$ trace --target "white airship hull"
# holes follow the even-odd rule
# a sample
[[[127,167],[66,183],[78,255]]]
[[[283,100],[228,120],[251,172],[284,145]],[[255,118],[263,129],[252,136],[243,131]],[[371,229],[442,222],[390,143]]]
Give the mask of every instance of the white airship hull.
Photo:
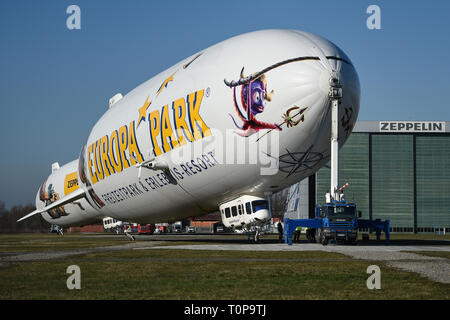
[[[359,111],[359,81],[355,69],[346,55],[332,43],[309,33],[287,30],[265,30],[246,34],[221,42],[186,59],[142,84],[113,104],[93,128],[79,158],[78,182],[85,191],[92,210],[100,216],[108,216],[124,221],[151,223],[173,221],[217,210],[219,204],[246,194],[261,197],[268,192],[276,192],[314,173],[330,159],[330,143],[329,81],[332,76],[338,77],[343,85],[343,96],[339,112],[341,145],[345,142],[351,132]],[[160,170],[153,170],[137,165],[153,159],[165,163],[172,177]],[[51,220],[47,214],[42,214],[49,222],[60,225],[69,225],[70,215]],[[245,84],[236,83],[263,70],[269,70]],[[43,203],[37,198],[37,207],[44,207]],[[298,57],[310,57],[303,60]]]

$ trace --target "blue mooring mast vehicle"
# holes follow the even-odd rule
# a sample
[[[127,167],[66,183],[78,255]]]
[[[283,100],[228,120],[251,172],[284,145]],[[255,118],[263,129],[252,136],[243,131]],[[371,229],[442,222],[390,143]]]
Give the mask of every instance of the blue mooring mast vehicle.
[[[386,236],[386,243],[389,244],[390,238],[390,220],[382,221],[379,219],[373,220],[361,219],[361,213],[354,203],[347,203],[341,193],[338,200],[333,200],[327,193],[327,202],[321,206],[319,204],[315,209],[315,217],[311,219],[292,219],[284,218],[285,243],[291,245],[293,232],[298,227],[307,228],[306,233],[307,240],[312,243],[318,242],[326,246],[330,240],[334,240],[338,244],[347,244],[356,245],[358,237],[358,229],[364,229],[376,232],[377,240],[380,240],[381,232],[384,232]],[[340,192],[349,184],[346,184],[338,190]]]
[[[347,203],[342,197],[340,201],[332,201],[321,206],[316,207],[315,218],[311,219],[291,219],[285,218],[284,223],[285,243],[292,245],[292,237],[294,230],[298,227],[307,228],[306,232],[306,236],[309,242],[313,243],[317,242],[327,246],[330,240],[334,241],[338,244],[346,244],[357,245],[358,229],[364,229],[375,232],[378,241],[380,240],[381,232],[384,232],[386,237],[386,244],[389,244],[390,238],[390,220],[381,221],[380,219],[373,220],[361,219],[361,212],[356,210],[356,205],[353,203]]]
[[[360,220],[361,214],[358,210],[357,212],[355,203],[346,203],[342,190],[348,186],[348,182],[338,189],[339,173],[339,133],[340,129],[339,112],[339,106],[342,95],[342,85],[337,74],[332,74],[329,80],[329,94],[331,114],[331,132],[330,141],[331,159],[330,192],[326,194],[326,204],[316,207],[315,218],[311,219],[291,219],[285,218],[284,223],[285,243],[292,244],[292,237],[294,230],[298,227],[307,228],[306,235],[309,242],[319,242],[325,245],[331,240],[353,244],[357,244],[358,229],[367,229],[376,231],[378,241],[382,230],[386,233],[386,242],[389,243],[389,229],[390,221],[372,220]]]
[[[322,227],[315,230],[318,238],[318,242],[326,245],[330,239],[334,240],[337,242],[341,242],[349,244],[357,244],[358,226],[358,220],[361,216],[361,212],[356,212],[356,205],[352,203],[347,203],[345,201],[332,201],[331,203],[327,203],[322,206],[316,206],[316,217],[322,219]]]

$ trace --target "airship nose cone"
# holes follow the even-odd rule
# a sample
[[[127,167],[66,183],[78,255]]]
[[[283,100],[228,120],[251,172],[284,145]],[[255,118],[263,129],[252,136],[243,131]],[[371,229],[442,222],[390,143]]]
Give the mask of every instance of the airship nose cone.
[[[301,40],[309,44],[310,55],[320,58],[311,65],[309,73],[309,83],[299,78],[298,87],[305,87],[305,90],[310,90],[311,94],[304,96],[306,100],[310,99],[313,104],[320,108],[320,105],[325,113],[329,106],[329,95],[332,84],[331,80],[336,78],[342,88],[342,97],[340,101],[339,119],[341,123],[341,134],[342,142],[346,140],[351,131],[359,113],[360,97],[360,85],[358,76],[355,68],[349,57],[337,46],[333,43],[321,37],[308,33],[300,31],[295,31]]]
[[[295,48],[289,51],[289,56],[294,57],[307,58],[294,63],[287,64],[268,74],[268,84],[274,84],[275,93],[273,101],[281,109],[283,121],[280,133],[279,170],[283,173],[285,178],[300,179],[313,173],[327,162],[330,156],[331,106],[330,90],[332,86],[331,79],[337,79],[342,90],[342,96],[340,100],[338,120],[339,124],[339,137],[340,147],[344,144],[351,132],[356,121],[359,110],[360,89],[358,76],[352,62],[342,50],[330,41],[315,35],[300,31],[292,31],[289,35],[290,44]]]

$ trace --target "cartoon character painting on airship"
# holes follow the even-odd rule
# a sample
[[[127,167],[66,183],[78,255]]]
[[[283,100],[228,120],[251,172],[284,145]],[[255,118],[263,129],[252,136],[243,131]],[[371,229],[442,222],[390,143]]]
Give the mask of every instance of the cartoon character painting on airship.
[[[60,195],[56,192],[53,184],[49,184],[48,188],[46,187],[47,181],[47,179],[41,186],[39,193],[40,200],[44,202],[45,206],[47,206],[54,202],[58,200],[60,200]],[[52,209],[48,211],[48,213],[51,217],[51,218],[56,219],[62,216],[67,216],[68,214],[65,210],[63,206]]]
[[[240,97],[241,102],[240,103],[242,107],[238,103],[236,95],[236,86],[233,87],[233,99],[235,108],[239,118],[242,122],[242,125],[238,124],[235,119],[230,113],[230,115],[234,123],[237,128],[236,133],[241,136],[247,137],[257,132],[262,129],[273,129],[282,130],[280,126],[276,124],[262,122],[256,119],[256,115],[257,115],[263,112],[267,102],[272,101],[273,90],[269,93],[267,90],[267,84],[265,75],[263,74],[257,78],[242,85]],[[240,80],[245,78],[243,74],[244,68],[241,69]]]
[[[275,91],[268,92],[265,73],[271,70],[286,64],[299,61],[310,60],[316,60],[319,58],[313,57],[298,57],[279,62],[268,67],[259,72],[254,73],[248,76],[244,76],[244,68],[242,68],[240,75],[239,80],[235,81],[228,81],[224,79],[225,84],[229,87],[233,89],[233,100],[235,109],[238,116],[242,123],[242,125],[238,123],[234,117],[230,114],[236,128],[235,132],[239,135],[244,137],[248,137],[257,132],[263,129],[274,130],[282,130],[282,125],[286,123],[288,127],[295,126],[304,121],[304,113],[307,108],[300,108],[296,106],[289,109],[282,117],[284,121],[279,124],[262,122],[256,119],[257,115],[263,112],[267,102],[271,101]],[[238,102],[236,91],[236,87],[241,87],[240,94],[240,102]],[[289,114],[295,110],[301,110],[293,115]],[[296,116],[301,116],[299,120],[293,120]]]

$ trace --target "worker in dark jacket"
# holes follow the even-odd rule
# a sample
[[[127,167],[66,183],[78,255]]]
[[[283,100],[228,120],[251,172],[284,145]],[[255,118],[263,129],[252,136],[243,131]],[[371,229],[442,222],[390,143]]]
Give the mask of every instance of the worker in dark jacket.
[[[283,227],[281,221],[279,221],[277,227],[279,235],[279,241],[282,242],[283,242]]]

